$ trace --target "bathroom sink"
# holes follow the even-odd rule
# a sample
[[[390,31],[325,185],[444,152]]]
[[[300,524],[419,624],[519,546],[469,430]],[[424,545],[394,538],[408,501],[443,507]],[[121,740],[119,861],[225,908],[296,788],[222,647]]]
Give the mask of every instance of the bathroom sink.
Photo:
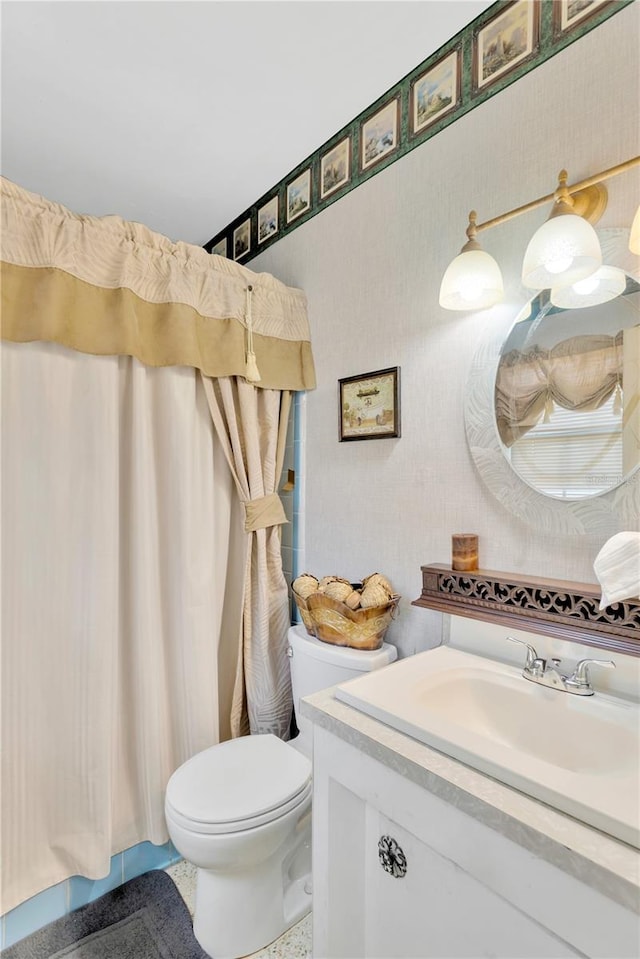
[[[600,693],[584,698],[524,680],[521,669],[448,647],[440,647],[403,660],[380,671],[337,686],[336,698],[408,735],[621,840],[640,848],[640,705]]]

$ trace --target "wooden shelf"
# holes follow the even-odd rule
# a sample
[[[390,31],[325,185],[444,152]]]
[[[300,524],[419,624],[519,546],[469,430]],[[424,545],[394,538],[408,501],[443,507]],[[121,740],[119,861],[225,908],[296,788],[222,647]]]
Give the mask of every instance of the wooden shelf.
[[[456,571],[446,564],[422,565],[422,593],[412,604],[447,613],[500,624],[506,628],[520,629],[614,651],[640,656],[640,599],[617,603],[599,610],[601,591],[596,585],[488,570]]]

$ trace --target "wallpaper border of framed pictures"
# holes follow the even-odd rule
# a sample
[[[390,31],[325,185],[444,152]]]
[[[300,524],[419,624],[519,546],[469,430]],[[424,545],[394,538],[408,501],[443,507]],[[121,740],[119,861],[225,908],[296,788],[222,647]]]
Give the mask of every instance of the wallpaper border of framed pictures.
[[[354,189],[541,64],[633,2],[629,0],[592,0],[586,7],[583,0],[498,0],[315,151],[203,246],[208,252],[226,256],[244,264]]]

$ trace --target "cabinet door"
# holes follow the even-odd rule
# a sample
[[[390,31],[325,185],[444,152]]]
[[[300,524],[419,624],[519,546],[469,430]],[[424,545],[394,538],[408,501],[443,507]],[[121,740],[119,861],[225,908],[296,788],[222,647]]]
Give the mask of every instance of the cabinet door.
[[[317,726],[314,732],[313,871],[313,914],[314,956],[324,959],[445,959],[456,957],[538,957],[633,957],[640,956],[638,916],[448,802]]]
[[[576,952],[480,883],[453,862],[440,855],[397,822],[387,817],[368,804],[366,810],[366,856],[364,894],[365,904],[363,956],[373,959],[422,959],[456,957],[503,957],[507,959],[560,959],[577,956]],[[381,838],[387,869],[392,859],[391,871],[385,871],[380,860],[379,847]],[[399,858],[399,864],[393,869],[393,858]]]

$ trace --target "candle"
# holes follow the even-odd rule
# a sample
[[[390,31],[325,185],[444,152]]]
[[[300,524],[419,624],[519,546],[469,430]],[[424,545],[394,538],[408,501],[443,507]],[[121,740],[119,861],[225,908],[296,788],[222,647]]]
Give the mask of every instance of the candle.
[[[455,570],[466,571],[478,569],[478,536],[475,534],[452,534],[452,568]]]

